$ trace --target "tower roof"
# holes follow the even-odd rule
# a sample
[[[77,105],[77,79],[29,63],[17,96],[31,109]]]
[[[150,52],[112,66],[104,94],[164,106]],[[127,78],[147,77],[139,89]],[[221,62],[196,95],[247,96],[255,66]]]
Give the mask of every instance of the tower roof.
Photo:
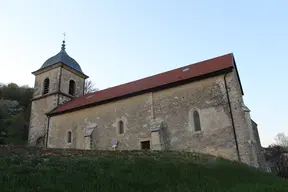
[[[56,55],[51,57],[45,61],[43,65],[42,65],[40,69],[42,69],[60,62],[72,68],[81,73],[83,73],[83,72],[80,66],[74,59],[69,56],[65,50],[65,42],[64,40],[61,49],[61,51],[57,54]]]

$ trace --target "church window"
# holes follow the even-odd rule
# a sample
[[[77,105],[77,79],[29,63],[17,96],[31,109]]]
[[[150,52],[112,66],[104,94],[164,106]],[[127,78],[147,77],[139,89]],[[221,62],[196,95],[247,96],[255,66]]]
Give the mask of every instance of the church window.
[[[201,131],[201,127],[199,114],[198,111],[194,111],[193,113],[194,127],[195,131]]]
[[[49,91],[49,85],[50,83],[49,78],[46,78],[43,83],[43,94],[47,94]]]
[[[68,132],[67,142],[70,143],[72,142],[72,133],[73,132],[69,131]]]
[[[123,121],[119,121],[119,125],[118,132],[119,134],[123,134],[124,132],[124,125]]]
[[[75,95],[75,93],[76,85],[74,80],[70,80],[69,83],[69,94],[71,95]]]

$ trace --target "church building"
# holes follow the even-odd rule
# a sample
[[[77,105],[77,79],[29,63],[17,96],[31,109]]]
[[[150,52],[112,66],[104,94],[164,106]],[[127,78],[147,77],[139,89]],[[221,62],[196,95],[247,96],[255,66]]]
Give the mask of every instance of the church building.
[[[79,64],[66,53],[64,40],[59,53],[45,61],[41,68],[31,73],[35,75],[35,89],[32,102],[29,132],[29,145],[50,148],[65,148],[105,150],[160,150],[198,152],[220,156],[232,160],[240,161],[249,165],[259,167],[263,157],[257,125],[250,117],[250,111],[243,101],[244,94],[233,53],[227,54],[134,81],[84,95],[85,80],[89,77],[82,70]]]

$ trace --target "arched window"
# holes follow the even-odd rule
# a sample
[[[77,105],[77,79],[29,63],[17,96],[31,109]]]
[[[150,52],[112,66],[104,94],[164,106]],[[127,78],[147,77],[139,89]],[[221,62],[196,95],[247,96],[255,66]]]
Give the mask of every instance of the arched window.
[[[49,78],[46,78],[43,83],[43,94],[47,94],[49,91],[49,85],[50,83]]]
[[[67,140],[68,143],[71,143],[72,141],[72,132],[70,131],[68,131]]]
[[[199,114],[198,111],[194,111],[193,113],[194,127],[195,131],[201,131],[201,127]]]
[[[119,121],[119,125],[118,132],[119,134],[123,134],[124,132],[124,125],[123,121]]]
[[[75,95],[75,93],[76,85],[74,80],[70,80],[69,83],[69,94],[71,95]]]

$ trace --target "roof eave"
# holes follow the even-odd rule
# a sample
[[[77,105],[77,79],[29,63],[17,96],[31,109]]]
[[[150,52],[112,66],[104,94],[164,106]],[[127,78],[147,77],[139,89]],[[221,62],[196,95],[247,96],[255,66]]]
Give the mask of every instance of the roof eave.
[[[37,70],[32,72],[33,75],[38,75],[42,73],[47,72],[49,70],[62,66],[62,63],[58,62],[60,63],[56,63],[52,65],[42,68],[41,68]]]
[[[239,73],[237,67],[235,59],[233,53],[231,53],[232,55],[232,61],[233,67],[234,67],[236,72],[237,78],[239,82],[240,87],[242,96],[244,95],[244,93],[241,81]]]
[[[73,73],[75,73],[80,76],[81,76],[85,79],[89,78],[89,76],[88,76],[82,72],[78,71],[71,67],[65,64],[63,64],[63,67]]]
[[[75,73],[80,76],[84,78],[85,79],[89,78],[89,76],[88,76],[82,72],[76,70],[69,66],[64,63],[60,62],[56,63],[52,65],[48,66],[44,68],[41,68],[31,73],[34,75],[38,75],[42,73],[47,72],[47,71],[61,66],[64,67],[74,73]]]
[[[257,127],[258,125],[252,118],[251,120]]]

